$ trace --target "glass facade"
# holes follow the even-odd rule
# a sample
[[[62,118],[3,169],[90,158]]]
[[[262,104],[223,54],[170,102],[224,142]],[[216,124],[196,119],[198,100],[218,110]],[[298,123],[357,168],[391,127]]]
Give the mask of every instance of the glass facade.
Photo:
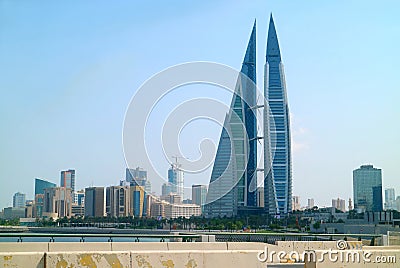
[[[360,211],[382,211],[383,202],[382,197],[382,174],[381,169],[374,168],[373,165],[362,165],[360,168],[353,171],[353,186],[354,204],[354,208]]]
[[[265,176],[264,185],[264,207],[269,214],[273,215],[282,214],[286,214],[292,211],[292,181],[291,158],[290,131],[289,112],[287,95],[283,67],[277,35],[273,19],[271,14],[268,33],[265,72],[265,84],[264,93],[266,101],[265,105],[264,114],[264,172]]]
[[[136,169],[132,169],[126,168],[126,179],[127,185],[133,186],[133,187],[137,186],[141,186],[144,187],[145,191],[149,193],[151,192],[151,183],[147,178],[147,171],[137,167]]]
[[[143,170],[138,167],[136,169],[132,169],[126,168],[126,181],[128,182],[132,182],[135,180],[139,179],[143,179],[147,180],[147,171]]]
[[[48,188],[52,188],[56,187],[56,184],[48,181],[37,178],[35,178],[35,195],[39,194],[43,194],[44,193],[44,189]]]
[[[184,176],[183,172],[180,168],[180,166],[178,163],[174,163],[168,171],[168,184],[170,188],[170,193],[175,193],[180,196],[182,201],[184,198]]]
[[[71,170],[61,171],[61,173],[60,186],[63,187],[71,189],[71,196],[72,200],[74,200],[75,188],[75,170],[69,169]]]
[[[231,103],[229,112],[226,116],[220,138],[212,172],[204,210],[205,217],[214,217],[233,216],[237,215],[238,207],[257,205],[256,192],[257,142],[257,129],[256,118],[253,108],[256,104],[256,26],[254,24],[250,39],[242,66],[241,74],[238,79]]]
[[[136,186],[135,187],[131,187],[131,214],[135,217],[141,217],[146,216],[147,204],[145,201],[147,195],[143,188],[144,187]]]
[[[23,193],[18,192],[14,194],[13,199],[13,206],[14,208],[25,207],[25,205],[26,195]]]

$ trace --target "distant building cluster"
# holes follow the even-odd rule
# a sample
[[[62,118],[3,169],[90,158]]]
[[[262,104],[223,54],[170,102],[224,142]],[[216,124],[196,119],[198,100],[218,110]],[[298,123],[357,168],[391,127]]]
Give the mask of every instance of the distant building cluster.
[[[148,217],[172,219],[182,217],[200,216],[206,200],[207,190],[207,185],[193,185],[192,190],[194,202],[190,199],[183,200],[183,173],[179,164],[175,162],[168,171],[168,182],[171,187],[166,191],[163,184],[163,193],[160,197],[151,192],[151,184],[147,177],[147,171],[140,168],[132,169],[127,168],[125,179],[120,181],[120,185],[104,187],[90,187],[75,191],[76,174],[74,169],[61,171],[60,186],[52,182],[38,178],[34,182],[34,200],[26,200],[26,194],[18,192],[13,195],[13,207],[4,208],[0,216],[6,219],[20,218],[25,219],[33,219],[50,218],[54,219],[76,217]]]
[[[120,181],[119,185],[104,187],[89,187],[76,191],[75,189],[76,175],[75,170],[69,170],[61,171],[60,185],[40,178],[35,178],[34,185],[34,199],[26,200],[26,194],[18,192],[13,195],[12,202],[13,206],[5,208],[0,214],[1,218],[9,219],[18,218],[25,219],[50,218],[54,219],[76,217],[151,217],[159,219],[165,218],[169,219],[204,215],[204,211],[207,200],[208,189],[206,185],[196,184],[191,187],[191,199],[184,199],[183,188],[183,181],[184,175],[179,164],[174,163],[168,171],[168,182],[162,185],[161,196],[151,192],[151,184],[147,177],[147,171],[140,168],[126,169],[125,179]],[[353,171],[353,199],[349,198],[348,201],[339,197],[332,200],[331,207],[324,207],[329,215],[334,215],[338,220],[348,215],[343,213],[354,210],[358,213],[366,212],[367,217],[374,217],[384,210],[400,210],[400,196],[396,197],[394,188],[388,188],[384,190],[385,195],[383,200],[382,179],[382,170],[369,165],[363,165]],[[294,211],[308,211],[305,217],[317,218],[321,215],[313,198],[308,198],[305,206],[301,205],[300,196],[293,195],[291,205]],[[265,191],[261,190],[256,193],[259,197]]]
[[[336,199],[332,199],[332,207],[343,212],[347,211],[346,210],[346,201],[343,199],[338,198]]]

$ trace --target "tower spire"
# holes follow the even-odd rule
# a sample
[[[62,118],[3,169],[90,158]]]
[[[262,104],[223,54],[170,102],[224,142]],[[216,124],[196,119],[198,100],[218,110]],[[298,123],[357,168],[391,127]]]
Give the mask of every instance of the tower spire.
[[[271,12],[270,18],[268,34],[267,43],[266,57],[268,62],[269,58],[277,58],[279,62],[281,59],[280,50],[277,35],[273,18],[273,17]]]

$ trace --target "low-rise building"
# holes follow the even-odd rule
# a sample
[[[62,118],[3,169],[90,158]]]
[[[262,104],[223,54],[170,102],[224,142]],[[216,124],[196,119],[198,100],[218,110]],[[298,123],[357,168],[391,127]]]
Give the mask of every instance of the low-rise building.
[[[76,203],[73,203],[71,208],[72,214],[75,217],[83,217],[85,215],[84,212],[84,205],[82,204],[80,205]]]
[[[4,208],[3,213],[3,218],[8,220],[15,219],[24,218],[25,216],[25,208],[23,207],[6,207],[8,208]]]
[[[200,205],[192,204],[167,204],[165,207],[165,218],[170,219],[178,218],[180,217],[189,218],[193,216],[200,216],[201,214],[201,207]]]
[[[181,196],[175,193],[171,193],[165,196],[161,196],[160,199],[167,202],[171,204],[182,204],[182,201]]]
[[[161,200],[155,200],[152,204],[151,202],[150,216],[154,218],[160,218],[158,217],[164,218],[166,217],[165,210],[166,205],[169,205],[169,203],[165,201]]]

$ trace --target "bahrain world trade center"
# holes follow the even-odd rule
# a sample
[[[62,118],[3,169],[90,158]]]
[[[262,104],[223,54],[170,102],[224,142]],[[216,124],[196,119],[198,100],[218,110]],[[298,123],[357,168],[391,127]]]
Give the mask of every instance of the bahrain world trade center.
[[[230,109],[225,118],[211,175],[206,202],[204,209],[204,215],[209,218],[228,216],[229,217],[245,214],[254,214],[285,215],[292,211],[292,183],[290,127],[288,103],[283,66],[277,35],[273,19],[271,14],[269,25],[264,72],[264,104],[256,103],[256,24],[254,23],[250,38],[232,99]],[[264,139],[264,162],[261,168],[257,168],[257,144],[260,139]],[[257,109],[263,108],[263,135],[257,135]],[[264,180],[263,184],[257,182],[257,175],[260,171]]]

